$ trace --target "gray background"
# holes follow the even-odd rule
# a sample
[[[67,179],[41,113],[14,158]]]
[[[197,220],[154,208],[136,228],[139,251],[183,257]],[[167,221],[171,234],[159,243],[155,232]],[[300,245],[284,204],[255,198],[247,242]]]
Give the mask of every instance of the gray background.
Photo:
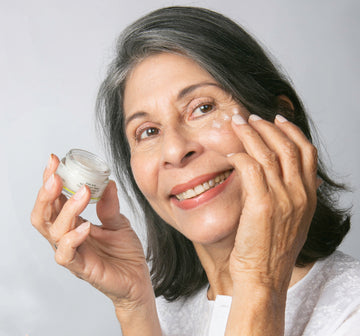
[[[0,0],[0,134],[2,191],[1,196],[0,272],[0,336],[26,336],[119,335],[120,331],[112,306],[107,298],[54,262],[51,247],[30,224],[29,217],[41,180],[41,175],[51,152],[63,156],[68,149],[78,147],[102,154],[102,147],[95,131],[93,114],[96,92],[112,55],[115,38],[122,29],[135,19],[153,9],[167,5],[182,4],[208,7],[228,15],[250,30],[268,49],[287,71],[318,128],[328,164],[341,180],[349,183],[355,191],[341,198],[344,205],[353,204],[353,228],[340,249],[360,259],[360,208],[359,109],[356,101],[360,87],[359,58],[360,7],[358,0],[278,1],[259,0],[157,1],[90,0],[67,1],[41,0]],[[95,221],[93,206],[84,215]],[[122,201],[124,212],[132,218],[126,205]]]

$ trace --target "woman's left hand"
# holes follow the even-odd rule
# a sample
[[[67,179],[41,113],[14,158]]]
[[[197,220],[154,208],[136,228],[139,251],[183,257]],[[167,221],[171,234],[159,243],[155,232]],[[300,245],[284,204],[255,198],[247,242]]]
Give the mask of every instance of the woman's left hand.
[[[244,200],[238,229],[233,250],[230,259],[230,270],[234,284],[248,281],[286,295],[293,269],[297,258],[306,240],[310,224],[316,207],[317,171],[317,150],[305,136],[299,128],[281,116],[276,117],[274,124],[252,115],[247,123],[233,119],[233,127],[235,132],[244,145],[246,153],[237,153],[229,157],[229,161],[234,167],[240,179],[244,194]]]

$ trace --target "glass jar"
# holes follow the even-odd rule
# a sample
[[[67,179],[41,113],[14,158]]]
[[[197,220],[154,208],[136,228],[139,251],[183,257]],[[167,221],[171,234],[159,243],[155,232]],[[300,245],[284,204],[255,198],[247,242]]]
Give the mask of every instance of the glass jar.
[[[63,188],[62,192],[68,199],[84,185],[87,185],[91,192],[91,198],[89,203],[95,203],[99,201],[109,181],[110,170],[106,162],[94,154],[84,150],[78,149],[71,149],[61,161],[56,172],[62,179],[63,183]]]

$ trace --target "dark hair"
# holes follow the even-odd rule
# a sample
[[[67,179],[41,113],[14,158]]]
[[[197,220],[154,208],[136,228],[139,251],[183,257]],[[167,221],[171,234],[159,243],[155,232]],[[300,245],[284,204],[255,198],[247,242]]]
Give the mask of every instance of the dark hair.
[[[115,166],[115,172],[123,191],[131,190],[139,203],[144,213],[147,227],[147,258],[151,265],[151,274],[156,297],[162,295],[170,301],[183,296],[189,296],[207,283],[207,277],[195,251],[193,243],[161,219],[151,207],[137,186],[130,167],[130,151],[124,129],[123,106],[123,97],[125,82],[128,74],[135,65],[149,55],[165,52],[176,53],[190,57],[208,71],[219,84],[250,112],[258,115],[267,120],[273,121],[276,114],[280,113],[299,127],[312,142],[308,118],[301,102],[288,80],[273,64],[262,48],[246,31],[229,19],[218,13],[206,9],[191,7],[169,7],[157,10],[141,18],[128,27],[119,38],[117,46],[116,57],[110,66],[108,74],[100,89],[97,102],[98,116],[108,143],[108,148]],[[318,165],[318,176],[324,181],[317,193],[318,201],[307,239],[297,259],[297,266],[304,265],[329,255],[336,249],[350,228],[350,216],[348,211],[338,208],[336,194],[345,187],[336,183],[329,178],[320,159]],[[293,107],[279,101],[279,95],[285,95],[291,100]]]

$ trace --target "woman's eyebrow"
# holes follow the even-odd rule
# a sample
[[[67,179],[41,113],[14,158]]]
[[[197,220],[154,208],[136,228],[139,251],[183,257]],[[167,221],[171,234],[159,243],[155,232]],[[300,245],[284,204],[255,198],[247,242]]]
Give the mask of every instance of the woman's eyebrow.
[[[212,82],[202,82],[188,86],[184,88],[178,93],[177,100],[180,100],[192,92],[201,87],[208,86],[213,86],[217,87],[221,89],[220,85],[216,83]],[[149,113],[142,111],[140,111],[133,114],[127,118],[125,118],[125,129],[130,122],[135,119],[140,118],[146,117]]]
[[[206,86],[215,86],[219,88],[222,88],[217,83],[211,82],[202,82],[200,83],[194,84],[186,87],[180,91],[177,97],[177,100],[180,100],[195,90],[201,87]]]
[[[131,121],[137,118],[142,118],[147,116],[148,114],[149,113],[142,111],[138,111],[140,112],[137,112],[133,114],[127,118],[125,118],[125,130],[126,128]]]

